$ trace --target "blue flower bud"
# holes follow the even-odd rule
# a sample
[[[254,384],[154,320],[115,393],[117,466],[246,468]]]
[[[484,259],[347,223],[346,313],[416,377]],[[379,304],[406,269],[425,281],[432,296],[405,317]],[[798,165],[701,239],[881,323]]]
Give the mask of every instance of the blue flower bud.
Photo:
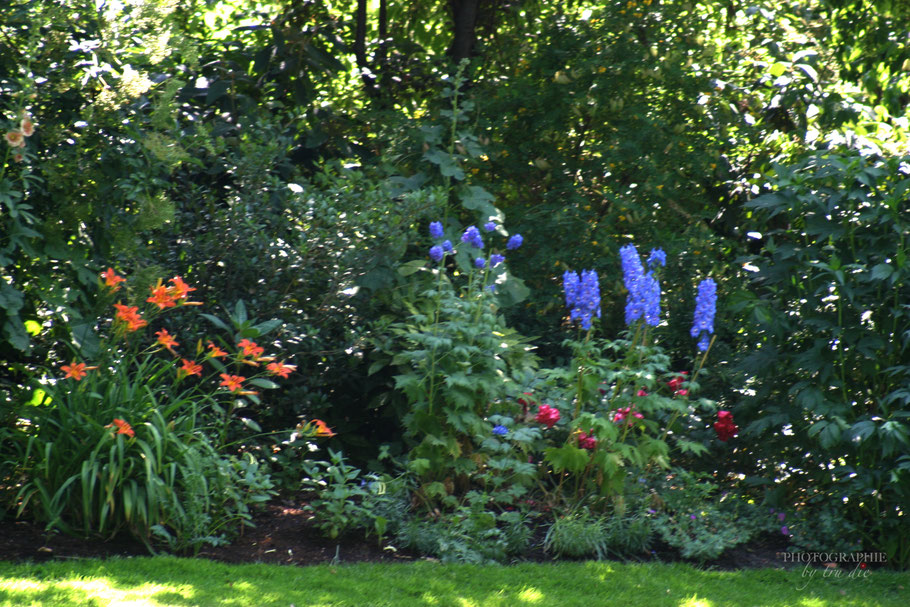
[[[520,234],[516,234],[509,238],[506,246],[507,250],[513,250],[518,248],[522,245],[523,239]]]
[[[431,223],[429,227],[430,234],[432,238],[437,239],[441,238],[443,235],[443,227],[441,222],[437,221]]]
[[[444,255],[443,247],[438,245],[432,246],[429,251],[429,254],[432,259],[437,262],[442,260]]]

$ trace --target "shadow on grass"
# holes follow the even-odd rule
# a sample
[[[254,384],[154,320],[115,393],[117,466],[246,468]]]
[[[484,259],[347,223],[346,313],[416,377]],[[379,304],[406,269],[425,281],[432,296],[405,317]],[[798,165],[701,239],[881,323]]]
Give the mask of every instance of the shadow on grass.
[[[910,598],[910,574],[875,571],[862,578],[841,576],[810,576],[799,570],[759,570],[736,572],[705,571],[682,565],[597,563],[525,564],[507,567],[489,567],[421,562],[396,565],[365,564],[299,568],[274,565],[230,565],[201,560],[162,557],[14,565],[0,563],[0,606],[34,605],[256,606],[276,605],[302,607],[372,607],[389,606],[522,607],[634,605],[681,607],[757,606],[774,607],[825,607],[829,605],[904,607]]]

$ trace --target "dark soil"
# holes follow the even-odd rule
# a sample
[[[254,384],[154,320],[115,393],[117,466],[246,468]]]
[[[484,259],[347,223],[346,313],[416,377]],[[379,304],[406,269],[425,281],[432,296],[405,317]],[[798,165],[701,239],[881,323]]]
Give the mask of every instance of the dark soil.
[[[310,514],[303,509],[304,503],[299,500],[275,500],[254,517],[255,527],[244,529],[243,534],[228,545],[216,547],[205,545],[197,557],[232,563],[268,563],[301,566],[332,563],[377,562],[403,562],[423,558],[408,552],[379,546],[375,540],[356,535],[333,540],[323,537],[313,525]],[[58,559],[100,558],[149,555],[149,550],[139,541],[127,537],[110,540],[76,538],[55,532],[47,533],[39,526],[7,517],[0,521],[0,561],[42,561]],[[782,538],[763,541],[737,547],[725,553],[721,559],[705,566],[725,570],[792,567],[779,556],[787,547]],[[642,560],[680,561],[674,552],[658,547]],[[530,561],[545,561],[550,559],[538,547],[527,556]]]

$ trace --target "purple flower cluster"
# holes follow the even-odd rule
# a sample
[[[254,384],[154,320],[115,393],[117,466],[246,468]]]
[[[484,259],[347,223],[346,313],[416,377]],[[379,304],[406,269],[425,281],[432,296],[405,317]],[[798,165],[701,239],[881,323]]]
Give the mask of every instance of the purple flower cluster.
[[[716,311],[716,303],[717,297],[715,280],[709,278],[699,282],[696,298],[696,304],[693,323],[690,333],[693,338],[698,338],[697,348],[703,353],[709,348],[709,335],[714,333],[714,319]]]
[[[660,304],[661,292],[659,283],[652,270],[646,273],[635,245],[629,244],[620,249],[620,253],[624,284],[628,292],[625,314],[626,324],[630,326],[637,320],[644,319],[645,323],[651,326],[657,326],[660,321]],[[648,261],[650,267],[665,264],[666,254],[660,249],[653,249]]]
[[[591,329],[592,316],[601,317],[599,284],[596,270],[583,270],[580,277],[576,272],[568,271],[564,272],[564,288],[567,308],[569,308],[572,321],[581,321],[582,328],[586,330]]]

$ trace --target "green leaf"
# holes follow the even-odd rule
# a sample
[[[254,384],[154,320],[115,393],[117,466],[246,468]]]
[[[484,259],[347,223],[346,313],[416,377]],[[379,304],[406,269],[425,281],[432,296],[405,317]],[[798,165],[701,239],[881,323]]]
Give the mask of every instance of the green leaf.
[[[235,305],[233,318],[232,320],[238,325],[243,325],[248,319],[247,310],[243,300],[238,300]]]
[[[554,471],[559,472],[567,471],[573,473],[579,473],[583,471],[587,465],[589,460],[589,453],[585,450],[569,444],[559,448],[551,448],[545,449],[545,460],[553,466]]]
[[[205,104],[208,105],[216,101],[226,94],[230,88],[231,84],[229,81],[223,80],[218,80],[209,84],[206,95]]]
[[[787,72],[790,66],[786,63],[781,62],[777,62],[772,64],[768,70],[771,75],[775,77],[778,77]]]
[[[414,261],[407,262],[400,265],[397,270],[398,274],[402,276],[408,276],[417,272],[425,268],[426,266],[426,261],[422,260],[412,260]]]
[[[23,298],[22,293],[7,283],[0,286],[0,308],[4,309],[8,315],[14,315],[23,307]]]
[[[422,475],[426,473],[431,467],[431,463],[429,459],[425,458],[415,458],[408,463],[408,468],[413,472],[418,475]]]
[[[250,384],[266,389],[275,389],[279,388],[279,385],[272,381],[267,379],[261,378],[254,378],[249,380]]]
[[[262,430],[258,423],[252,419],[246,418],[240,418],[243,425],[251,429],[256,432],[261,432]]]
[[[28,334],[18,316],[11,316],[4,325],[4,334],[11,345],[23,352],[29,352],[31,344]]]
[[[100,341],[91,322],[78,322],[71,325],[72,337],[76,346],[80,351],[83,357],[88,359],[95,358],[98,354],[100,347]]]
[[[218,328],[228,332],[231,330],[222,320],[217,317],[210,314],[204,313],[199,314],[214,324]]]
[[[253,328],[257,330],[259,335],[263,335],[268,333],[282,326],[283,321],[279,319],[270,319],[272,320],[265,321],[254,326]]]
[[[813,82],[818,82],[818,74],[816,70],[812,66],[805,64],[796,64],[795,67],[800,70],[804,72]]]
[[[872,279],[877,280],[883,280],[888,278],[894,272],[894,268],[890,264],[884,263],[880,263],[873,267],[871,271],[871,275]]]
[[[857,439],[861,442],[873,435],[876,431],[876,424],[870,420],[864,420],[854,424],[850,430],[850,436]]]

